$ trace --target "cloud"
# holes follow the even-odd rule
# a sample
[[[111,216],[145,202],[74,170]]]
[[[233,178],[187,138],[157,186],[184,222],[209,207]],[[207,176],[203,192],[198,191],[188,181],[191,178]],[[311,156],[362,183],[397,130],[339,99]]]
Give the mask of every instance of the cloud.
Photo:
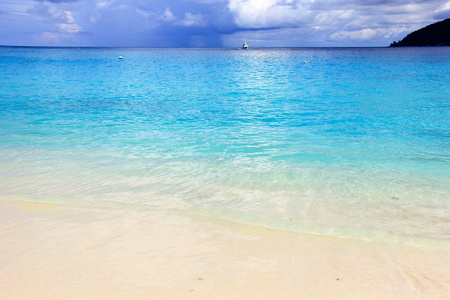
[[[58,3],[65,3],[76,2],[80,0],[37,0],[35,1],[42,2]]]
[[[231,47],[238,46],[244,41],[249,42],[251,47],[264,46],[381,46],[402,38],[408,33],[427,25],[450,16],[450,1],[445,0],[237,0],[1,0],[0,4],[0,12],[4,12],[0,21],[0,43],[12,43],[45,45],[46,41],[64,45],[89,46],[174,47],[205,46],[212,47],[227,46]]]
[[[54,4],[69,3],[73,3],[81,1],[79,0],[31,0],[35,2],[45,3],[45,2]],[[17,0],[19,1],[21,0]],[[23,2],[22,0],[21,2]]]
[[[278,0],[230,0],[228,7],[235,20],[237,25],[242,28],[263,28],[286,27],[297,27],[311,19],[311,15],[312,13],[309,7],[315,1],[311,0],[286,0],[282,1]]]
[[[188,27],[195,26],[201,26],[203,27],[207,25],[206,21],[201,13],[194,14],[189,12],[186,12],[183,19],[176,22],[174,23],[177,25]]]
[[[167,7],[164,12],[159,18],[162,21],[167,23],[171,23],[171,21],[174,25],[185,26],[183,27],[200,26],[206,26],[207,22],[202,14],[200,13],[195,14],[190,12],[185,12],[184,14],[184,18],[180,19],[174,16],[169,7]]]
[[[96,0],[96,8],[99,9],[106,9],[114,5],[117,2],[114,0]]]
[[[171,12],[169,7],[167,7],[164,12],[161,18],[162,21],[167,22],[171,22],[176,20],[175,16]]]
[[[248,31],[248,29],[257,30],[259,34],[247,32],[246,36],[255,37],[256,45],[267,45],[275,41],[273,33],[278,27],[278,33],[283,35],[286,41],[291,41],[294,34],[298,34],[300,28],[304,39],[303,46],[318,37],[317,45],[357,45],[358,42],[365,46],[376,45],[387,45],[390,38],[399,38],[404,34],[422,27],[433,22],[437,18],[446,16],[450,11],[446,5],[450,2],[443,0],[342,0],[229,0],[228,8],[238,28]]]
[[[76,33],[80,32],[82,28],[78,25],[76,24],[58,24],[59,29],[62,31],[69,33]]]
[[[66,19],[67,23],[75,23],[75,19],[73,17],[71,12],[69,11],[64,11],[66,15],[67,21]]]
[[[223,2],[221,3],[226,2],[228,1],[226,0],[190,0],[190,2],[192,2],[204,4],[213,4]]]
[[[363,30],[351,31],[339,31],[332,34],[331,37],[332,39],[339,40],[346,39],[357,40],[361,41],[370,39],[381,32],[383,30],[375,29],[361,29]]]
[[[448,3],[445,3],[438,8],[435,12],[433,16],[435,17],[433,18],[440,20],[450,18],[450,1],[446,2]]]
[[[64,10],[60,9],[59,7],[43,1],[38,1],[33,8],[29,10],[30,13],[35,14],[48,21],[62,22],[66,21],[67,16]]]
[[[33,8],[29,9],[28,13],[39,17],[43,20],[45,25],[41,33],[34,34],[33,39],[37,40],[41,43],[55,44],[78,41],[77,35],[82,31],[82,27],[76,21],[74,14],[69,8],[76,4],[77,0],[47,0],[45,1],[35,1]]]

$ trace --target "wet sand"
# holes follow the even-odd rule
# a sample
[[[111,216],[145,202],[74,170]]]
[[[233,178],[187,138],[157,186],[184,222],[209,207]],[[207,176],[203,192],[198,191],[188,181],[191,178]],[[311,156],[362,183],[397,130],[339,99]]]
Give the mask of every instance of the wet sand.
[[[152,209],[109,205],[76,205],[27,202],[0,196],[0,299],[446,299],[450,298],[450,253],[444,244],[429,248],[407,246],[393,240],[379,239],[368,241],[315,236],[269,229],[186,213]]]

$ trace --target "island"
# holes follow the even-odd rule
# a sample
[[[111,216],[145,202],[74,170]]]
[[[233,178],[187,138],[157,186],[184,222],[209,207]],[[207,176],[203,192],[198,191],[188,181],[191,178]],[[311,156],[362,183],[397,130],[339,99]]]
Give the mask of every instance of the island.
[[[432,46],[450,46],[450,18],[449,18],[442,21],[431,24],[425,27],[413,32],[409,34],[403,39],[398,42],[391,43],[390,47],[397,47]]]

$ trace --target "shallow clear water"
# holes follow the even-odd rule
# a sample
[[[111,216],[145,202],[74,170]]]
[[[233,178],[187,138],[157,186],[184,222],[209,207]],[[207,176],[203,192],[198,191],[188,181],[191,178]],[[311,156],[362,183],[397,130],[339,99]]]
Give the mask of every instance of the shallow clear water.
[[[33,201],[56,201],[114,203],[157,209],[176,209],[269,227],[325,235],[371,237],[386,234],[402,237],[450,240],[450,109],[450,48],[251,49],[247,51],[233,49],[70,49],[0,47],[0,194],[9,196],[19,195]]]

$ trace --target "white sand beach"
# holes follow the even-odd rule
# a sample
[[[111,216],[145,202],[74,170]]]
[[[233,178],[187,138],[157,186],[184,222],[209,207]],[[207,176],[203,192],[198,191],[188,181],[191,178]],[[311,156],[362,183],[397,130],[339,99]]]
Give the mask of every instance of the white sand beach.
[[[285,231],[272,230],[189,213],[144,209],[110,205],[101,207],[97,204],[80,206],[25,201],[1,196],[0,201],[0,299],[446,299],[450,297],[450,253],[444,244],[429,248],[408,246],[393,240],[377,239],[370,241],[314,236]]]

